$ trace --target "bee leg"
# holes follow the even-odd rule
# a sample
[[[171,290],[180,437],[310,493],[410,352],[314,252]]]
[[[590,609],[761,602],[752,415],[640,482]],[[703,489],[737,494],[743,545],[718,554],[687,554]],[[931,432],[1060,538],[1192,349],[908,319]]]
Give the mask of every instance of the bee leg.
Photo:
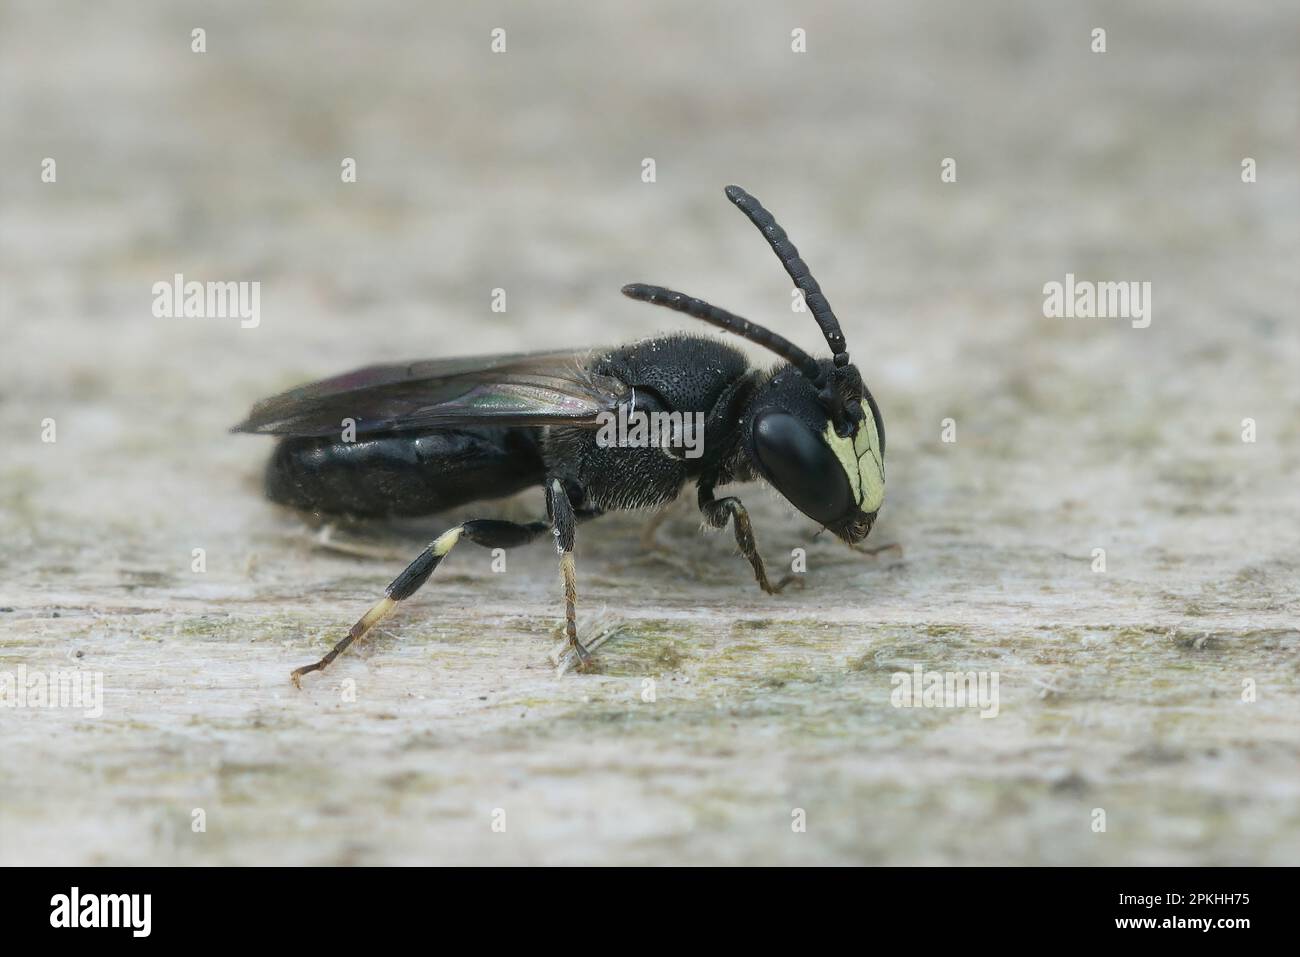
[[[325,668],[358,639],[362,639],[380,623],[394,612],[398,604],[415,593],[428,579],[441,562],[462,537],[488,548],[511,548],[528,543],[552,526],[546,522],[519,523],[495,520],[473,520],[451,528],[436,539],[388,586],[384,598],[373,606],[329,652],[316,663],[298,668],[290,675],[294,685],[299,687],[302,676]]]
[[[639,544],[642,551],[647,552],[661,551],[666,550],[664,546],[658,542],[656,535],[659,529],[669,517],[672,506],[666,506],[653,513],[641,528]]]
[[[337,538],[338,527],[333,521],[322,524],[314,538],[315,545],[323,550],[356,557],[387,560],[396,560],[401,556],[395,550],[369,545],[362,542]]]
[[[901,544],[895,543],[868,547],[860,544],[850,545],[850,549],[861,554],[874,556],[890,550],[898,552],[900,556],[904,553]]]
[[[739,499],[733,496],[714,500],[712,487],[701,486],[698,499],[700,509],[707,523],[713,528],[722,529],[731,521],[738,547],[753,568],[757,582],[763,591],[769,594],[776,594],[796,578],[793,574],[787,575],[774,585],[768,579],[763,560],[757,549],[747,511]]]
[[[556,544],[564,584],[566,615],[565,629],[568,641],[578,658],[581,667],[588,667],[592,662],[592,656],[577,638],[576,617],[576,572],[573,553],[575,542],[576,516],[571,502],[559,479],[551,478],[547,485],[547,510]]]

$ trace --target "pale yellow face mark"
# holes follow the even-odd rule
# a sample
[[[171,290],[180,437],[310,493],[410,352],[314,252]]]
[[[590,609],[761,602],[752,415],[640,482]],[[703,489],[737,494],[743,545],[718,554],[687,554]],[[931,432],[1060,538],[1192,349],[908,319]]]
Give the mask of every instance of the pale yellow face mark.
[[[856,504],[863,512],[872,513],[877,511],[883,503],[885,484],[883,457],[881,453],[873,415],[867,415],[861,423],[852,439],[840,436],[836,433],[832,423],[828,423],[822,437],[835,453],[849,480]]]

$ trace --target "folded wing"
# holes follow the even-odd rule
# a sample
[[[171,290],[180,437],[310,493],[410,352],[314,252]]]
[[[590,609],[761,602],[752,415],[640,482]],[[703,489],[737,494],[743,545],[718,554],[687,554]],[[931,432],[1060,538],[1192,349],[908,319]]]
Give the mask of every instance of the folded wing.
[[[431,360],[367,367],[296,388],[257,403],[247,418],[231,431],[292,436],[322,436],[341,432],[351,419],[358,434],[475,425],[518,426],[562,425],[596,427],[602,412],[613,412],[629,388],[617,378],[589,373],[586,367],[598,353],[591,351],[563,351]]]

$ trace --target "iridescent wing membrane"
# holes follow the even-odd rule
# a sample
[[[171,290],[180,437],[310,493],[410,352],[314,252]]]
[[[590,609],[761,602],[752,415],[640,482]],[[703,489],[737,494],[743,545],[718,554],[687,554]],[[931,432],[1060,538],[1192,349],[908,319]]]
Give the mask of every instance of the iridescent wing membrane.
[[[246,420],[231,431],[292,436],[323,436],[340,433],[347,418],[354,421],[357,434],[465,426],[597,426],[602,412],[614,412],[629,388],[617,378],[590,373],[586,367],[597,353],[592,351],[559,351],[419,361],[412,363],[370,366],[290,390],[257,403]]]

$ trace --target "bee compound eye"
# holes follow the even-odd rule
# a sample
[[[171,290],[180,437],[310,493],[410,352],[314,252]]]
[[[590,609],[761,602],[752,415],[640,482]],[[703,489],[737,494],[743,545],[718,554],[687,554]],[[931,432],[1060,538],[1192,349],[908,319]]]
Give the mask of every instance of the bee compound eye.
[[[770,410],[759,414],[754,427],[754,450],[759,468],[783,496],[808,517],[823,524],[831,524],[842,520],[856,507],[849,479],[839,458],[822,437],[793,415],[779,410]]]

